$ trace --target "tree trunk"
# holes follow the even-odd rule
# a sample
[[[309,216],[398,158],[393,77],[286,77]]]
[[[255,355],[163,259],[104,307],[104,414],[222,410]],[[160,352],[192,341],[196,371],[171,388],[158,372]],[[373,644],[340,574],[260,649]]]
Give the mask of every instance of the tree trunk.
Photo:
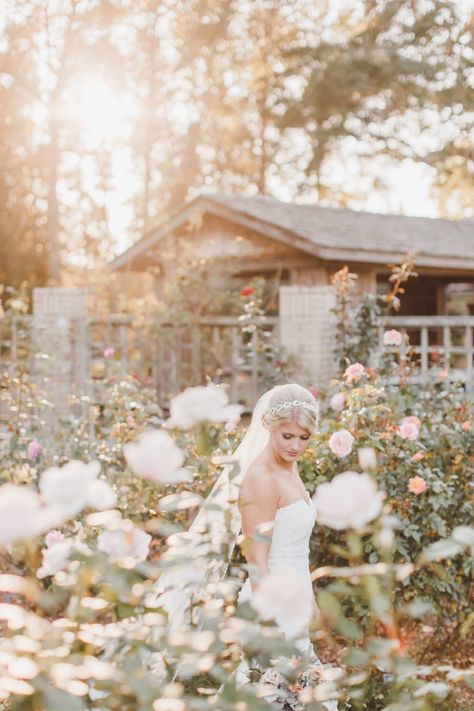
[[[51,122],[49,158],[48,163],[48,200],[47,217],[48,235],[49,279],[52,285],[59,285],[61,273],[60,264],[60,255],[59,232],[60,228],[58,210],[57,188],[58,172],[59,149],[58,144],[58,128],[56,120],[53,118]]]

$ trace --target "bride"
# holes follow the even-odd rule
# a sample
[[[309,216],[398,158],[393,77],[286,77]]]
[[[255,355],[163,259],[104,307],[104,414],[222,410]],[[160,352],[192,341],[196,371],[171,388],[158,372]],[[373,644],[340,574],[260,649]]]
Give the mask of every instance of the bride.
[[[261,416],[261,422],[252,422],[251,427],[263,427],[262,438],[266,442],[262,452],[252,460],[247,467],[241,483],[239,501],[243,535],[248,541],[246,556],[249,567],[249,575],[240,592],[238,602],[250,601],[258,587],[259,579],[272,572],[285,568],[289,574],[298,578],[302,586],[302,598],[299,605],[307,604],[307,616],[317,611],[313,595],[309,567],[309,540],[315,521],[315,510],[298,472],[297,461],[306,449],[318,423],[318,407],[314,397],[306,388],[296,384],[289,384],[274,388],[268,405]],[[296,618],[301,618],[301,609],[282,611],[277,622],[287,638],[298,632],[295,628]],[[307,630],[295,643],[302,652],[311,652]],[[253,537],[262,531],[264,536]]]
[[[255,600],[259,593],[259,584],[274,575],[274,580],[298,581],[302,593],[296,607],[281,610],[275,617],[276,623],[286,638],[293,641],[296,647],[312,664],[319,661],[310,640],[308,627],[311,616],[318,614],[312,588],[309,566],[309,541],[316,519],[316,512],[298,472],[297,461],[308,446],[311,436],[318,428],[319,408],[314,396],[305,388],[297,384],[286,384],[274,388],[263,395],[256,407],[247,436],[259,438],[261,452],[251,460],[247,452],[246,461],[241,462],[241,480],[239,498],[239,508],[243,535],[248,541],[246,552],[249,574],[238,596],[238,603]],[[236,680],[239,685],[247,683],[249,667],[243,658],[236,673]],[[337,711],[337,701],[328,701],[323,704],[328,710]],[[265,536],[254,536],[263,531]],[[284,575],[275,577],[279,570]]]
[[[309,620],[317,612],[309,569],[309,539],[316,520],[315,510],[298,472],[297,461],[305,450],[318,425],[319,407],[309,390],[296,383],[276,386],[262,395],[255,406],[250,426],[233,456],[238,462],[238,473],[233,477],[234,465],[225,466],[204,504],[188,530],[184,543],[188,546],[209,534],[216,550],[229,541],[234,544],[241,530],[250,545],[246,553],[249,575],[239,592],[238,603],[257,600],[261,584],[271,579],[271,574],[281,571],[298,580],[303,598],[311,604],[302,626],[301,603],[297,609],[284,609],[275,618],[278,627],[312,663],[319,662],[309,638]],[[188,620],[191,596],[213,578],[223,577],[227,566],[200,568],[194,566],[191,585],[189,585],[189,565],[183,570],[167,570],[160,577],[154,591],[155,601],[167,609],[170,623],[178,626]],[[236,683],[241,686],[249,680],[247,662],[243,658],[236,672]],[[337,701],[322,702],[328,711],[337,711]],[[265,530],[264,538],[254,535]],[[231,554],[233,545],[228,547]]]

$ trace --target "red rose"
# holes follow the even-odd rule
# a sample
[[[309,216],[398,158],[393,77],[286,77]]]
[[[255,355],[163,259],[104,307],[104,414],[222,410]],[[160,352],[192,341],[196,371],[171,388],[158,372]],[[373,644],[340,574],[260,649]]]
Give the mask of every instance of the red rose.
[[[244,287],[240,292],[241,295],[244,296],[248,296],[254,293],[254,288],[252,287]]]

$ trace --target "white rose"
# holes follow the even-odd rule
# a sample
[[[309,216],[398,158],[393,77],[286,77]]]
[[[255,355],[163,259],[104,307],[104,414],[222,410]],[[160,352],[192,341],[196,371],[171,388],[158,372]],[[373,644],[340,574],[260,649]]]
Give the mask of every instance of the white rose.
[[[120,561],[129,558],[134,559],[137,563],[142,562],[148,557],[151,538],[149,534],[142,530],[133,526],[130,522],[124,521],[121,529],[101,532],[98,537],[98,549],[109,555],[112,560]]]
[[[37,492],[26,486],[18,486],[8,483],[0,487],[0,545],[7,545],[19,541],[27,540],[47,531],[53,526],[58,525],[58,515],[56,511],[43,506],[40,498]]]
[[[114,508],[117,502],[117,496],[108,483],[102,479],[96,479],[87,487],[87,499],[86,504],[90,507],[100,511],[112,508]]]
[[[250,601],[253,607],[263,619],[274,619],[281,630],[287,638],[295,637],[306,628],[310,621],[313,607],[312,602],[313,593],[311,585],[305,578],[301,576],[291,567],[279,566],[263,577],[260,581]]]
[[[135,475],[143,478],[150,479],[156,482],[164,484],[180,482],[192,477],[192,472],[186,469],[181,468],[184,460],[184,454],[167,432],[160,430],[149,430],[141,434],[137,442],[129,443],[123,447],[125,459]]]
[[[38,578],[43,578],[54,574],[64,569],[67,565],[69,561],[69,557],[74,545],[72,539],[64,539],[66,540],[55,542],[42,550],[42,564],[36,574]]]
[[[66,539],[65,538],[64,534],[60,531],[56,529],[53,529],[47,533],[45,537],[45,543],[48,548],[57,543],[62,542]]]
[[[377,467],[377,458],[375,449],[370,447],[363,447],[358,450],[358,456],[359,462],[361,469],[365,471],[370,470],[375,470]]]
[[[203,422],[234,422],[239,418],[243,410],[242,405],[228,405],[228,396],[224,389],[214,384],[207,385],[188,388],[171,400],[170,407],[170,418],[167,423],[173,427],[179,427],[183,429],[188,429]]]
[[[351,528],[359,529],[377,517],[382,507],[383,493],[378,491],[374,482],[369,474],[347,471],[334,477],[330,482],[319,485],[313,498],[319,522],[336,530]]]
[[[86,504],[88,487],[97,477],[101,467],[97,461],[86,464],[77,460],[73,460],[60,467],[52,467],[43,472],[40,478],[39,488],[44,501],[51,506],[57,506],[72,516],[80,512]]]
[[[96,461],[86,464],[77,460],[73,460],[61,467],[53,467],[47,470],[41,475],[39,487],[43,499],[46,503],[62,512],[65,518],[73,516],[80,512],[86,506],[99,509],[109,508],[116,504],[116,496],[108,483],[97,479],[100,469],[100,464]]]

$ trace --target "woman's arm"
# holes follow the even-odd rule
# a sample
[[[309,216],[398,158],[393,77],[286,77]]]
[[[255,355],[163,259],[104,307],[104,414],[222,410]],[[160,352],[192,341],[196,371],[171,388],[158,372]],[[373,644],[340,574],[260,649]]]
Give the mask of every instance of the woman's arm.
[[[243,547],[244,554],[250,567],[249,574],[252,591],[256,589],[258,582],[255,578],[268,573],[268,559],[272,536],[272,528],[275,517],[278,501],[278,492],[269,473],[265,469],[257,468],[247,472],[240,491],[239,506],[242,522],[242,530],[245,540]],[[252,577],[252,566],[254,575]]]

